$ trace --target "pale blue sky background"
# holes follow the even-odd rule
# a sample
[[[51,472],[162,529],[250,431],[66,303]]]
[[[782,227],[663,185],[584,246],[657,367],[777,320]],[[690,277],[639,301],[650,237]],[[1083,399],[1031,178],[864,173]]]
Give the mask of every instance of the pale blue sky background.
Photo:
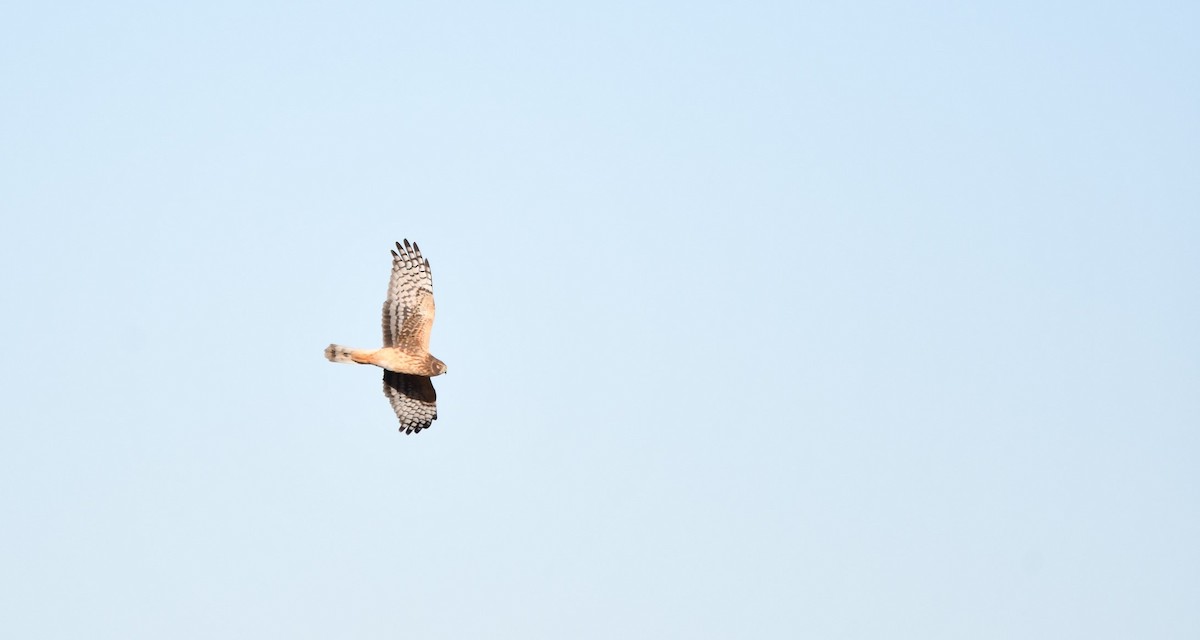
[[[1200,10],[1194,2],[1037,2],[994,3],[329,3],[30,3],[9,5],[0,21],[0,178],[4,425],[0,442],[0,632],[11,638],[1193,638],[1200,636],[1200,258]],[[421,436],[400,436],[374,369],[329,365],[321,355],[328,342],[375,346],[392,241],[417,239],[434,265],[439,315],[431,346],[453,372],[438,380],[441,420]]]

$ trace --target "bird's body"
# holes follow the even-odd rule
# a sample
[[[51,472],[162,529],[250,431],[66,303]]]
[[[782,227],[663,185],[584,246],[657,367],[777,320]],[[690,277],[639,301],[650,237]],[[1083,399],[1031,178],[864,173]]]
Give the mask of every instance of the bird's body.
[[[438,375],[445,371],[437,371],[434,362],[437,360],[427,353],[423,355],[411,353],[394,347],[386,347],[375,350],[350,349],[336,345],[331,345],[326,350],[326,357],[332,362],[349,362],[375,365],[392,372],[430,377]]]
[[[334,344],[326,348],[325,357],[332,362],[370,364],[384,368],[384,389],[405,433],[415,433],[430,426],[437,417],[436,393],[429,378],[446,373],[446,365],[428,352],[429,337],[435,314],[431,273],[428,260],[423,258],[418,246],[405,240],[403,245],[396,243],[397,250],[392,252],[393,258],[392,272],[383,311],[383,348],[374,350],[354,349]]]

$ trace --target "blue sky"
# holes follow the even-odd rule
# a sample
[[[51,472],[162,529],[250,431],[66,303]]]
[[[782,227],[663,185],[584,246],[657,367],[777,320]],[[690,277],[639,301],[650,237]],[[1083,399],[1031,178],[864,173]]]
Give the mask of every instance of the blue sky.
[[[28,638],[565,638],[1193,638],[1200,634],[1200,338],[1200,187],[1200,12],[1193,3],[1063,2],[965,6],[943,3],[207,3],[195,6],[121,2],[13,5],[0,23],[0,206],[4,213],[4,427],[0,434],[0,624],[6,636]],[[441,419],[420,436],[400,436],[375,370],[326,363],[326,344],[376,345],[392,241],[416,239],[433,264],[439,313],[431,348],[454,372],[437,380]]]

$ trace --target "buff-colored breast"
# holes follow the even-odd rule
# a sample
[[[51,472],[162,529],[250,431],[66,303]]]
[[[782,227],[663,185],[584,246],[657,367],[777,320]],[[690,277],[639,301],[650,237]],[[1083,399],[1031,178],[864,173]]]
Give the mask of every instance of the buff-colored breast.
[[[394,348],[384,348],[372,353],[372,363],[390,371],[414,375],[429,376],[435,375],[430,368],[430,359],[428,354],[417,355]]]

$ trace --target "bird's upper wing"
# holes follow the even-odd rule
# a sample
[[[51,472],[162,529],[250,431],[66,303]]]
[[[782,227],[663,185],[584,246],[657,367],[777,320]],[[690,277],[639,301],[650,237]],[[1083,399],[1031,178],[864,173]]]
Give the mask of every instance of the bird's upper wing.
[[[435,314],[432,279],[429,261],[422,256],[419,247],[406,239],[403,244],[396,243],[397,250],[392,251],[393,261],[387,296],[383,310],[383,341],[385,347],[395,347],[415,353],[427,352],[431,330]]]
[[[383,390],[400,422],[400,430],[407,434],[416,433],[430,426],[437,417],[436,400],[436,392],[429,377],[398,373],[385,370],[383,376]]]

